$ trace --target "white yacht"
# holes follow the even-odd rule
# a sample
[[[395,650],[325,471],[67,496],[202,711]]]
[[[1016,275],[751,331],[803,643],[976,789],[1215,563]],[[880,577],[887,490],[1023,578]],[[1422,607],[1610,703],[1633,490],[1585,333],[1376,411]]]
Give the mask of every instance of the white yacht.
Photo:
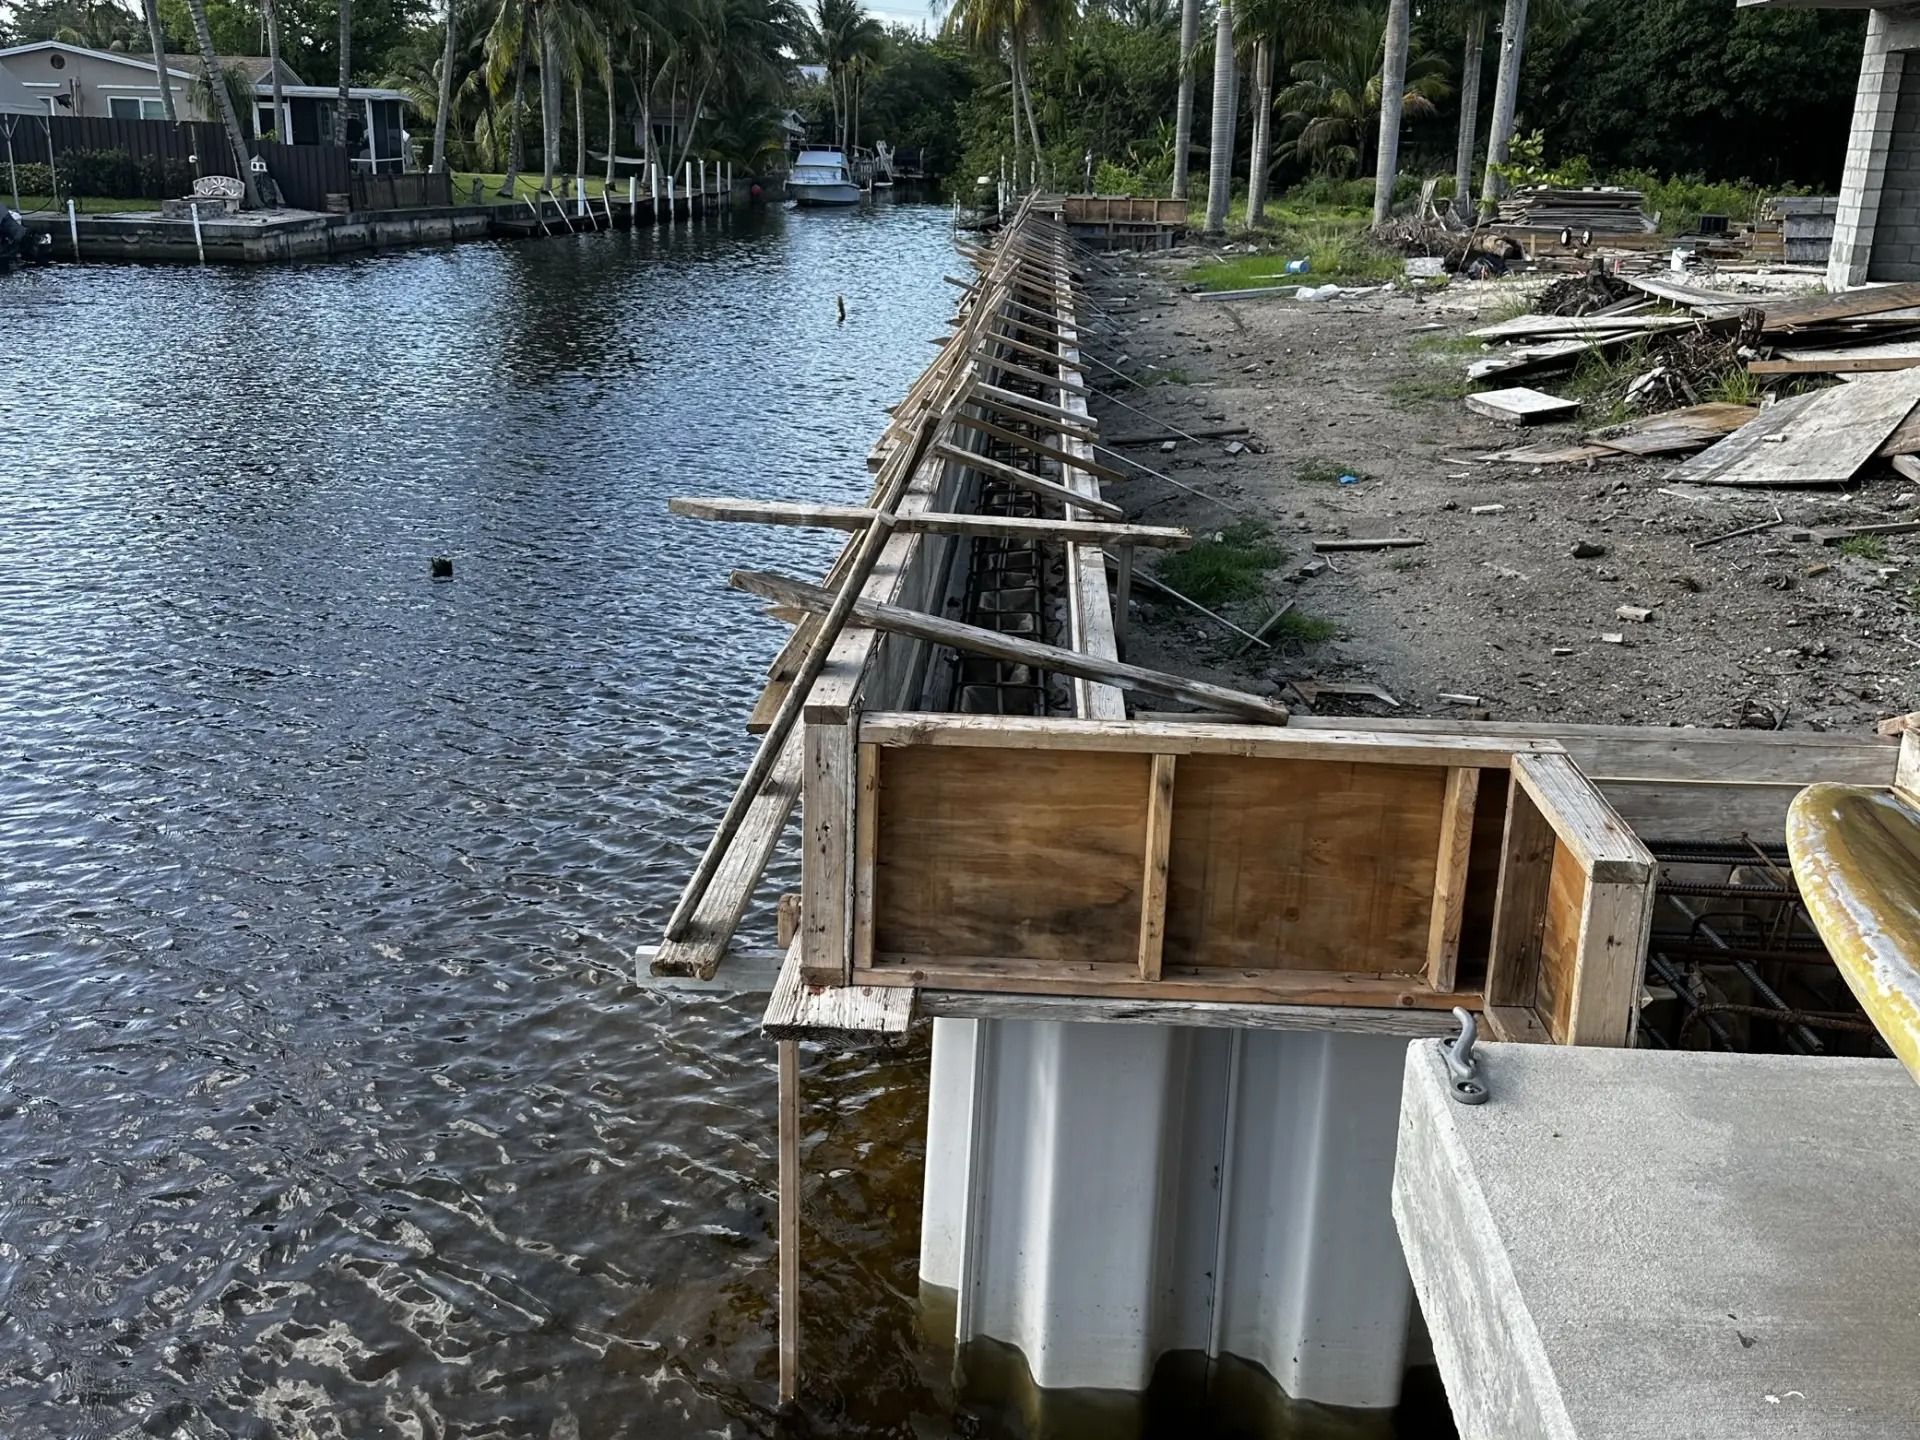
[[[845,155],[837,150],[808,150],[798,153],[786,182],[786,194],[800,206],[853,205],[859,203],[861,192],[853,177]]]

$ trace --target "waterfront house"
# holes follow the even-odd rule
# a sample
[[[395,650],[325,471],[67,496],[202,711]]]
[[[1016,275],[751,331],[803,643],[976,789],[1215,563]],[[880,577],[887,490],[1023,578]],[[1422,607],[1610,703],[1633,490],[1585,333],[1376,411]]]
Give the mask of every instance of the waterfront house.
[[[139,120],[164,119],[159,72],[151,56],[93,49],[58,41],[41,41],[0,49],[0,69],[36,97],[49,114]],[[338,87],[308,85],[284,61],[279,64],[283,113],[276,119],[273,108],[272,62],[263,56],[216,56],[223,69],[240,74],[255,99],[242,119],[255,139],[271,137],[297,145],[323,143],[331,139]],[[361,168],[388,171],[412,168],[402,140],[407,96],[395,90],[355,86],[348,93],[363,127],[355,161]],[[203,63],[198,55],[168,54],[165,80],[180,120],[217,120],[206,94]]]

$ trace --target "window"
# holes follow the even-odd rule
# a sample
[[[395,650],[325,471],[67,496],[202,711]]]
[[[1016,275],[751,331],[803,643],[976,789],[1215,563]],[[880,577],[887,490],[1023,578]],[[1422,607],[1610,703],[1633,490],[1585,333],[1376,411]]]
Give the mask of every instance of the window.
[[[281,128],[276,121],[273,104],[268,102],[257,105],[255,134],[259,137],[277,133]],[[282,141],[287,137],[281,136]]]
[[[133,97],[114,96],[109,98],[109,117],[115,119],[165,119],[164,103],[159,99],[148,99]]]

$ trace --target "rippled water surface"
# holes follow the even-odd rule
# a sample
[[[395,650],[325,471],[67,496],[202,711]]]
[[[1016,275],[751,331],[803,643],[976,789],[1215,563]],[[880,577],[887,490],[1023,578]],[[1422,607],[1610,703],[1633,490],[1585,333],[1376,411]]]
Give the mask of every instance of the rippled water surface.
[[[950,309],[945,213],[907,206],[856,214],[745,215],[694,228],[419,251],[292,268],[47,268],[0,279],[0,1435],[671,1436],[772,1431],[773,1050],[754,1033],[760,1002],[660,996],[624,982],[631,949],[651,940],[749,749],[740,723],[782,633],[723,580],[740,562],[817,574],[836,542],[826,536],[670,520],[670,493],[859,499],[866,450]],[[808,1286],[814,1424],[833,1433],[946,1433],[943,1402],[910,1326],[924,1056],[812,1062]],[[455,557],[453,584],[428,582],[430,555]]]

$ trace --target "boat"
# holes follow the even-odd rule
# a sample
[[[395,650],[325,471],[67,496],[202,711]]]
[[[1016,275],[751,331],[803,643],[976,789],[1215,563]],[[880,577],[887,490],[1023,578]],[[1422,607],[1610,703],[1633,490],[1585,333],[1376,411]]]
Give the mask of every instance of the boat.
[[[853,177],[844,154],[837,150],[803,150],[796,157],[785,186],[787,196],[800,206],[853,205],[859,203],[861,192]]]

